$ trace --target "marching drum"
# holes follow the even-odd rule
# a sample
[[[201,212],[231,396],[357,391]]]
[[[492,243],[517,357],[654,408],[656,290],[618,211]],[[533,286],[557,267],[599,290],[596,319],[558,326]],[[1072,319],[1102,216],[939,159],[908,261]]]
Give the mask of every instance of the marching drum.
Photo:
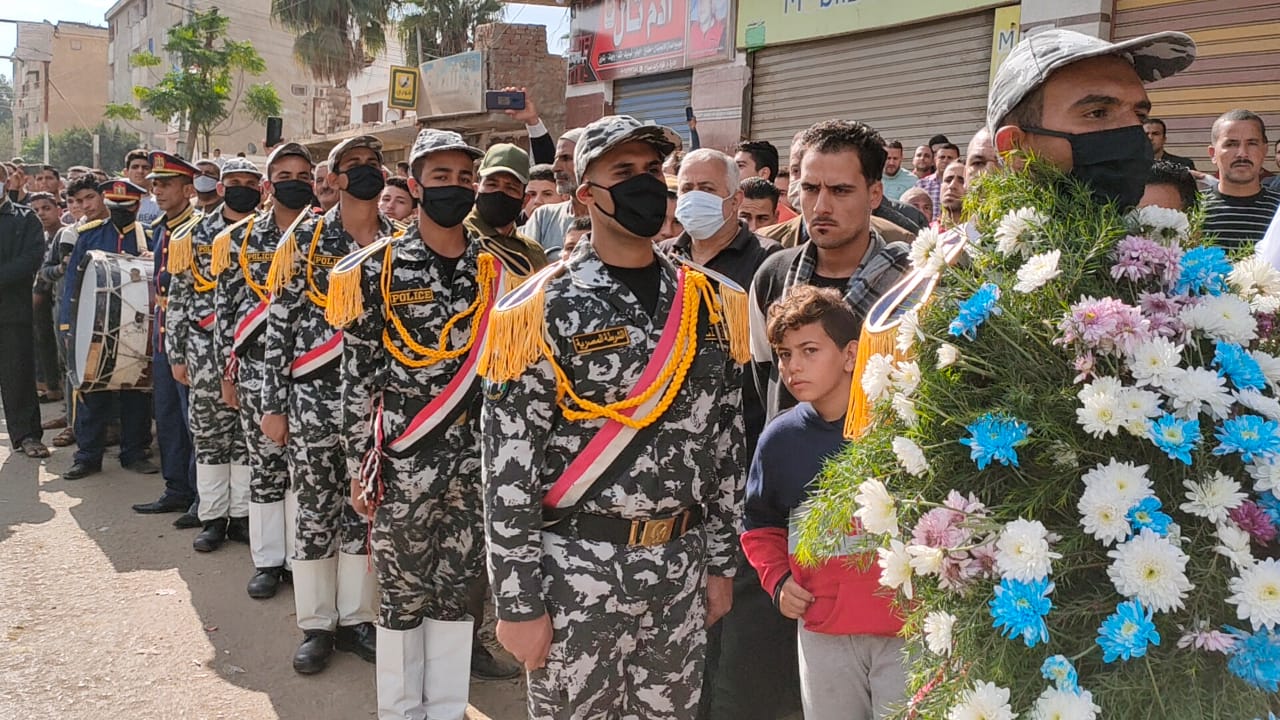
[[[73,321],[71,340],[74,359],[73,382],[81,392],[139,389],[151,389],[151,347],[150,275],[152,260],[95,250],[87,252],[79,269],[80,285],[74,290],[71,313]]]

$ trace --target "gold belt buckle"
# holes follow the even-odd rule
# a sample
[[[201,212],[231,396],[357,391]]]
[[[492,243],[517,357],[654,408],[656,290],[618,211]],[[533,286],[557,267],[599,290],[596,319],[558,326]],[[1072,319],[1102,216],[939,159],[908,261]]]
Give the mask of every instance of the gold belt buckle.
[[[650,547],[660,545],[670,541],[674,533],[676,523],[680,518],[679,516],[665,519],[632,520],[629,542],[628,544],[633,546]]]

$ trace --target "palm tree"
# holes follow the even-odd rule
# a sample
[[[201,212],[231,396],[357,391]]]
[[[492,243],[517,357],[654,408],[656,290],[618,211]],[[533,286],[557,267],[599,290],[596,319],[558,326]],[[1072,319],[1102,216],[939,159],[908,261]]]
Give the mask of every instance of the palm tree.
[[[473,49],[475,27],[500,20],[503,10],[503,3],[499,0],[404,0],[398,25],[399,34],[409,62],[415,65],[427,60],[451,55]]]
[[[295,34],[293,50],[295,56],[318,80],[332,82],[335,87],[345,88],[348,80],[361,72],[368,64],[367,56],[372,56],[384,49],[386,44],[384,28],[388,23],[395,0],[272,0],[271,11],[273,19]]]

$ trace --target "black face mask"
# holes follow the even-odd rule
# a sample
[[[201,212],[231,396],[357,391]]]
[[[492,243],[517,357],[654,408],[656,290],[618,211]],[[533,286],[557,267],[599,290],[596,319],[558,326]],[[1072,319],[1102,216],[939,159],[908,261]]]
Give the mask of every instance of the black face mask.
[[[1085,133],[1073,134],[1025,126],[1023,130],[1030,133],[1066,139],[1071,144],[1073,163],[1072,176],[1089,186],[1095,199],[1102,203],[1115,202],[1123,212],[1135,207],[1142,197],[1154,158],[1154,152],[1141,124],[1128,127]]]
[[[384,188],[385,180],[380,169],[370,165],[359,165],[344,172],[348,180],[348,185],[345,191],[357,199],[363,201],[368,201],[377,198]]]
[[[588,184],[608,191],[614,206],[613,214],[602,212],[613,219],[629,232],[640,238],[651,238],[659,232],[666,220],[667,208],[667,187],[663,181],[648,173],[642,173],[607,188],[592,182]]]
[[[495,229],[504,227],[515,221],[519,216],[523,206],[523,198],[514,198],[502,191],[496,191],[477,194],[475,201],[475,206],[481,218]]]
[[[422,187],[420,202],[424,213],[437,225],[444,228],[452,228],[462,223],[476,204],[476,195],[470,188],[450,185],[439,187]]]
[[[287,180],[272,184],[272,194],[275,200],[284,207],[293,210],[300,210],[311,204],[314,198],[312,183],[300,180]]]
[[[248,213],[257,208],[261,201],[261,193],[259,189],[246,186],[231,186],[224,189],[224,201],[230,210],[237,213]]]
[[[137,207],[111,207],[109,210],[112,224],[119,230],[123,231],[135,222],[137,214]]]

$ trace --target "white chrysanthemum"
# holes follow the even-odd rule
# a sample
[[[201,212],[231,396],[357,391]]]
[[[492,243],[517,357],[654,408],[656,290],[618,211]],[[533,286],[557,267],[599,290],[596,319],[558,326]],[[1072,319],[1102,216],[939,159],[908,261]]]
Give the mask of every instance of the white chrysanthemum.
[[[1141,207],[1135,211],[1135,218],[1138,225],[1153,238],[1166,241],[1180,241],[1186,239],[1189,233],[1189,222],[1187,216],[1180,211],[1153,206]]]
[[[943,369],[952,365],[959,359],[960,355],[959,349],[955,346],[949,343],[944,342],[939,347],[937,351],[937,369]]]
[[[1084,385],[1078,393],[1078,397],[1082,403],[1092,397],[1104,394],[1117,398],[1125,386],[1116,378],[1111,376],[1101,376],[1096,378],[1092,381]]]
[[[1179,506],[1183,512],[1205,518],[1215,524],[1223,523],[1227,520],[1229,511],[1239,506],[1248,496],[1242,492],[1239,482],[1216,470],[1212,477],[1202,482],[1196,482],[1192,480],[1185,480],[1183,484],[1187,491],[1185,495],[1187,502]]]
[[[932,276],[937,274],[947,265],[944,251],[940,241],[940,235],[936,229],[927,227],[920,230],[910,247],[909,258],[913,267],[926,276]]]
[[[892,398],[892,407],[895,413],[904,424],[910,428],[915,428],[918,424],[919,420],[914,401],[906,394],[900,392],[894,394]]]
[[[1244,407],[1270,419],[1280,421],[1280,400],[1263,394],[1255,390],[1247,389],[1234,392],[1234,398],[1237,403]]]
[[[1102,709],[1093,703],[1091,694],[1088,690],[1073,691],[1048,688],[1039,696],[1031,711],[1031,720],[1096,720]]]
[[[1059,267],[1061,253],[1058,249],[1049,252],[1035,255],[1028,259],[1017,272],[1018,281],[1013,288],[1016,292],[1025,293],[1033,292],[1061,274]]]
[[[1086,533],[1108,546],[1124,540],[1133,532],[1127,517],[1127,512],[1131,504],[1117,494],[1100,491],[1090,492],[1086,491],[1081,497],[1077,506],[1081,516],[1080,523]]]
[[[1116,461],[1113,457],[1107,465],[1097,465],[1082,477],[1087,493],[1102,493],[1104,497],[1111,497],[1118,503],[1123,504],[1126,511],[1131,505],[1152,494],[1152,484],[1146,475],[1148,465],[1136,466],[1132,463]]]
[[[1010,691],[993,683],[978,681],[973,689],[964,691],[957,705],[952,707],[947,715],[948,720],[1014,720],[1016,716],[1009,703]]]
[[[1119,396],[1105,393],[1082,393],[1082,406],[1076,410],[1077,421],[1086,432],[1096,438],[1118,433],[1127,420],[1127,415],[1122,407]]]
[[[954,615],[945,612],[935,611],[928,614],[924,620],[923,627],[926,645],[930,651],[937,655],[950,656],[953,645],[953,630],[956,619]]]
[[[898,435],[892,442],[892,448],[900,465],[911,475],[919,477],[928,472],[930,468],[928,461],[919,445],[907,438]]]
[[[917,361],[904,361],[896,364],[895,368],[891,373],[892,380],[897,391],[907,396],[911,396],[918,386],[921,380],[921,372]]]
[[[1107,572],[1117,591],[1125,597],[1138,599],[1146,607],[1158,612],[1167,612],[1180,609],[1187,592],[1193,588],[1185,573],[1188,556],[1176,545],[1145,527],[1135,536],[1107,553],[1114,560]]]
[[[1164,387],[1174,413],[1181,418],[1190,419],[1197,417],[1201,412],[1209,412],[1216,418],[1220,419],[1228,417],[1233,398],[1226,386],[1226,379],[1213,370],[1204,368],[1177,369],[1173,376],[1172,381]]]
[[[1148,433],[1148,419],[1158,417],[1163,414],[1160,404],[1160,397],[1152,392],[1135,388],[1125,388],[1121,393],[1119,399],[1119,405],[1123,417],[1122,424],[1127,431],[1136,436],[1145,438]]]
[[[893,356],[885,354],[876,354],[869,358],[861,379],[862,389],[869,403],[874,404],[888,397],[893,387],[892,374],[894,367]]]
[[[912,570],[918,576],[936,575],[940,573],[946,556],[943,549],[924,545],[909,545],[907,549]]]
[[[924,339],[924,335],[920,328],[919,322],[918,309],[914,308],[901,317],[895,343],[897,349],[902,353],[908,353],[916,341]]]
[[[883,482],[873,478],[869,478],[860,484],[854,499],[857,507],[854,514],[858,519],[866,532],[874,534],[887,534],[896,538],[899,533],[898,519],[895,502]]]
[[[1269,354],[1259,350],[1252,350],[1250,353],[1251,357],[1257,362],[1270,387],[1274,391],[1280,390],[1280,358]]]
[[[1252,553],[1252,542],[1249,533],[1233,523],[1221,523],[1214,529],[1220,543],[1213,548],[1217,553],[1227,558],[1238,571],[1253,565],[1255,560]]]
[[[1166,338],[1157,336],[1134,346],[1128,358],[1128,368],[1135,381],[1136,385],[1162,387],[1172,380],[1175,371],[1180,364],[1183,347]]]
[[[908,599],[913,598],[913,590],[911,581],[912,573],[910,562],[910,558],[905,544],[894,538],[888,548],[881,548],[877,550],[878,559],[877,563],[880,569],[880,584],[891,589],[900,589]]]
[[[1249,302],[1252,309],[1260,313],[1273,313],[1280,307],[1280,272],[1275,269],[1268,260],[1254,254],[1235,263],[1227,278],[1228,284],[1234,292]]]
[[[1273,630],[1280,621],[1280,561],[1271,558],[1256,562],[1251,566],[1242,570],[1239,576],[1229,581],[1229,589],[1233,594],[1226,601],[1237,606],[1237,617],[1242,620],[1248,620],[1255,631],[1264,627]]]
[[[1256,330],[1256,321],[1252,315],[1252,310],[1247,302],[1233,295],[1204,296],[1194,305],[1184,308],[1178,316],[1187,329],[1193,331],[1198,330],[1212,339],[1241,344],[1246,344],[1257,337]]]
[[[1047,217],[1028,207],[1024,207],[1009,213],[1001,220],[994,234],[997,251],[1006,256],[1017,254],[1026,254],[1029,245],[1047,221]]]
[[[1001,532],[996,544],[997,551],[996,560],[997,568],[1003,578],[1027,582],[1044,578],[1051,573],[1051,560],[1061,558],[1061,555],[1050,551],[1047,530],[1041,522],[1019,518],[1005,525]]]
[[[1277,493],[1280,489],[1280,460],[1268,458],[1263,458],[1247,466],[1247,470],[1254,481],[1254,490],[1259,493],[1268,492]]]

